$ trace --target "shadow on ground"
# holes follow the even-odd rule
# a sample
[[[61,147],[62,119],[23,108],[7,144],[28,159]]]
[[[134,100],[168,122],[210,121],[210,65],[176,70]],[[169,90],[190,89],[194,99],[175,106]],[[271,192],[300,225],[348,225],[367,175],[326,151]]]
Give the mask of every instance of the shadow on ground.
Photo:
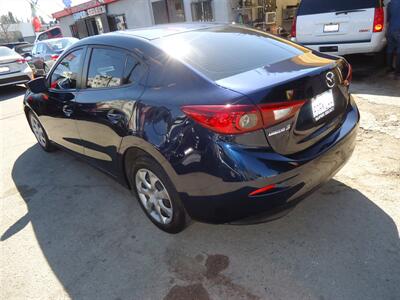
[[[249,226],[217,226],[195,223],[180,235],[168,235],[161,232],[148,221],[129,192],[106,176],[82,162],[61,151],[51,154],[45,153],[36,145],[24,151],[14,164],[12,174],[17,190],[6,191],[6,196],[15,193],[21,193],[29,212],[2,234],[1,241],[10,239],[29,223],[33,227],[37,240],[48,263],[68,294],[74,299],[190,299],[195,295],[199,299],[218,298],[243,299],[284,298],[339,299],[393,299],[400,294],[399,284],[400,252],[399,234],[393,221],[387,214],[361,193],[333,179],[319,191],[303,202],[289,215],[275,222]]]
[[[0,87],[0,101],[8,100],[11,98],[17,97],[21,95],[25,94],[26,90],[25,86],[17,85],[15,86],[6,86]]]

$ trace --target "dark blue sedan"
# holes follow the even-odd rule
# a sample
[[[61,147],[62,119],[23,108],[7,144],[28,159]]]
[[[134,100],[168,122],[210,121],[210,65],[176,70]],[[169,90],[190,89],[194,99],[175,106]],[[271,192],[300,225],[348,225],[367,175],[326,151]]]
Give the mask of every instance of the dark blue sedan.
[[[252,29],[235,25],[201,23],[168,25],[113,33],[87,38],[75,43],[60,56],[45,78],[38,78],[30,82],[24,101],[24,109],[29,123],[41,147],[47,151],[63,148],[78,155],[109,174],[132,190],[144,211],[153,223],[165,232],[176,233],[184,229],[191,219],[212,223],[254,223],[269,220],[286,212],[328,180],[345,164],[354,150],[360,112],[348,91],[352,75],[351,66],[342,58],[318,53],[283,39]]]

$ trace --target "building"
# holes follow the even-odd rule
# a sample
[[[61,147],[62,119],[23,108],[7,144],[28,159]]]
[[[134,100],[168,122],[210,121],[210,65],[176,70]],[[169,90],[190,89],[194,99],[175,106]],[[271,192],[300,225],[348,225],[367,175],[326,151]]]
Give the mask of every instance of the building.
[[[92,0],[85,3],[53,13],[53,17],[58,20],[64,36],[72,36],[80,38],[112,31],[136,28],[168,23],[202,21],[231,22],[244,23],[271,32],[277,32],[279,27],[289,31],[295,10],[299,0]]]
[[[36,36],[31,23],[25,22],[19,22],[21,23],[10,24],[7,29],[8,40],[4,32],[0,32],[0,43],[13,42],[21,42],[23,41],[32,42],[34,41]]]

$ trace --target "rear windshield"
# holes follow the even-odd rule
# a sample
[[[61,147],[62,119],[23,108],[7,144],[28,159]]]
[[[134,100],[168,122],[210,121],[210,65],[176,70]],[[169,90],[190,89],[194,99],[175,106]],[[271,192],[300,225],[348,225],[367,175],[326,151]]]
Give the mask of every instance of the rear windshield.
[[[190,65],[212,80],[218,80],[261,67],[274,64],[294,57],[304,53],[299,46],[298,48],[291,44],[282,42],[271,36],[255,30],[237,26],[225,26],[201,30],[193,31],[169,36],[164,38],[153,40],[153,43],[172,56]]]
[[[349,10],[360,9],[373,8],[380,7],[381,3],[381,0],[302,0],[298,11],[298,15],[320,14],[321,13],[336,12]]]

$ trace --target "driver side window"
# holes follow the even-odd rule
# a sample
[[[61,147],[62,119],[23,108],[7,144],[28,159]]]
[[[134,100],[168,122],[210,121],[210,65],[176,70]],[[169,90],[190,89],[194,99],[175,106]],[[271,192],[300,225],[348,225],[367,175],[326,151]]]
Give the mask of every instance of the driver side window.
[[[55,89],[76,89],[77,85],[77,80],[81,71],[83,54],[83,49],[79,49],[70,53],[62,59],[55,69],[51,76],[50,84],[50,88]]]

